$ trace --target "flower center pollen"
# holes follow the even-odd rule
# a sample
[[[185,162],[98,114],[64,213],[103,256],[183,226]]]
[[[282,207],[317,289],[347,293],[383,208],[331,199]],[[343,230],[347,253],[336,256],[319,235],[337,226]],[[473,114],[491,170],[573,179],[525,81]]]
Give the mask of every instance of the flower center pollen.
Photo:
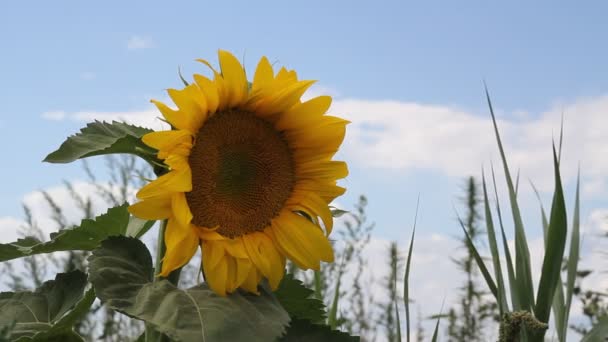
[[[185,194],[186,198],[193,215],[192,223],[198,226],[208,228],[219,227],[217,231],[221,235],[232,238],[257,231],[261,231],[269,225],[272,218],[278,215],[292,191],[295,181],[293,160],[291,151],[281,133],[274,128],[272,124],[248,112],[236,110],[230,110],[217,113],[204,123],[197,135],[188,160],[192,170],[192,191]]]

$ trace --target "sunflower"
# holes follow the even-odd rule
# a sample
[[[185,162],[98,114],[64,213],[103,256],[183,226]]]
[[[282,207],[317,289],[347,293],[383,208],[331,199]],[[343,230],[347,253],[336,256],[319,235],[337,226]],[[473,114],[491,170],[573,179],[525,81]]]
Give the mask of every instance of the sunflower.
[[[325,114],[331,103],[331,96],[321,96],[302,102],[300,98],[315,81],[299,80],[295,72],[282,68],[276,73],[266,57],[261,58],[255,72],[253,83],[249,83],[242,65],[231,53],[219,50],[220,72],[216,71],[209,62],[202,60],[214,73],[213,79],[195,74],[193,83],[180,90],[169,89],[168,94],[178,108],[172,109],[160,102],[152,100],[173,130],[148,133],[142,138],[144,143],[158,150],[157,157],[165,162],[167,172],[140,189],[137,194],[139,201],[128,208],[133,215],[148,220],[168,219],[165,234],[166,251],[160,275],[165,276],[188,262],[200,246],[202,253],[202,270],[209,287],[221,296],[241,288],[256,294],[259,282],[265,277],[272,288],[276,289],[284,274],[286,258],[290,258],[299,268],[319,270],[321,261],[332,262],[334,258],[332,247],[328,239],[333,223],[329,203],[346,191],[336,181],[347,176],[348,172],[345,162],[332,160],[343,140],[348,121]]]

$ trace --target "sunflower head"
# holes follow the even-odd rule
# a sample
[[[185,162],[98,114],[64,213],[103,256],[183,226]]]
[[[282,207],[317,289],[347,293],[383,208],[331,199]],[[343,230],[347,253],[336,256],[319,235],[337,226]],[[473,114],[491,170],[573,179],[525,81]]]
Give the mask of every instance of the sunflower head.
[[[329,203],[346,191],[336,181],[348,175],[345,162],[331,160],[343,141],[347,120],[325,115],[331,103],[330,96],[321,96],[302,102],[301,97],[314,81],[298,80],[296,72],[281,68],[276,74],[265,56],[259,61],[251,85],[247,80],[243,67],[233,55],[225,51],[219,51],[220,71],[216,71],[206,60],[198,60],[212,69],[213,79],[195,73],[193,83],[180,90],[169,89],[168,94],[178,108],[173,109],[158,101],[153,101],[173,130],[148,133],[143,138],[144,143],[158,150],[158,156],[167,166],[168,172],[145,186],[137,194],[139,201],[130,207],[131,213],[141,218],[153,220],[168,219],[165,234],[166,251],[160,275],[164,276],[188,262],[199,247],[202,251],[202,270],[209,285],[217,294],[224,295],[240,288],[256,293],[259,282],[265,277],[275,290],[284,274],[286,257],[301,268],[319,270],[321,261],[333,262],[332,247],[327,237],[331,231],[333,223]]]

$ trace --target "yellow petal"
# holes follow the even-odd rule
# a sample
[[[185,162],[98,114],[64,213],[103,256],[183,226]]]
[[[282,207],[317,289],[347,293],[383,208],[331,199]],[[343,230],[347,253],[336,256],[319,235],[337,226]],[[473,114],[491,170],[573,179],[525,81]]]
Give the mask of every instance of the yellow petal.
[[[223,243],[224,247],[229,254],[234,257],[239,258],[248,258],[248,256],[246,252],[245,247],[243,243],[243,240],[240,236],[239,238],[231,239],[227,239],[223,241]]]
[[[324,201],[320,196],[313,192],[294,192],[292,196],[288,201],[288,205],[292,203],[301,205],[315,216],[320,217],[324,224],[326,231],[326,235],[329,235],[331,233],[333,226],[333,216],[327,202]]]
[[[272,230],[280,248],[286,255],[300,267],[305,269],[309,268],[319,270],[320,268],[320,261],[332,262],[334,258],[332,247],[329,241],[318,226],[316,226],[306,219],[296,214],[284,210],[278,217],[272,221]]]
[[[199,88],[197,84],[190,84],[181,90],[171,89],[167,90],[169,95],[178,107],[180,109],[180,113],[186,118],[184,123],[188,126],[183,128],[196,133],[200,128],[207,115],[207,102],[205,97]]]
[[[333,180],[345,178],[348,174],[348,168],[346,163],[342,161],[324,161],[320,162],[315,162],[302,164],[298,164],[296,168],[296,174],[298,179],[311,179],[320,180],[324,179]]]
[[[218,227],[211,229],[203,227],[197,227],[196,231],[198,235],[201,240],[210,241],[219,241],[226,240],[226,238],[215,231]]]
[[[180,192],[172,195],[172,209],[174,217],[182,226],[189,226],[193,216],[190,209],[186,199],[185,193]]]
[[[165,238],[166,250],[162,265],[162,270],[161,275],[166,277],[174,270],[186,264],[191,259],[199,245],[199,240],[193,230],[190,226],[181,226],[176,220],[170,219],[167,225],[164,238]]]
[[[162,197],[151,198],[131,205],[128,209],[131,214],[139,218],[149,220],[157,220],[169,218],[172,214],[171,205],[171,197]]]
[[[178,110],[173,110],[163,103],[155,100],[149,101],[154,104],[158,109],[167,121],[174,127],[180,129],[187,129],[189,119]]]
[[[300,128],[299,129],[286,131],[285,135],[289,143],[296,148],[308,148],[317,149],[317,153],[321,153],[334,150],[342,144],[345,135],[346,127],[349,121],[338,118],[328,116],[324,116],[317,124]]]
[[[336,185],[336,182],[323,182],[311,180],[302,180],[297,182],[294,188],[294,192],[297,191],[308,191],[316,193],[328,203],[330,203],[336,198],[344,194],[346,190],[345,188]]]
[[[229,95],[228,96],[229,107],[232,108],[237,106],[243,102],[246,98],[248,87],[245,71],[236,57],[227,51],[219,50],[219,60],[223,78],[226,83],[226,89]]]
[[[226,263],[227,267],[226,291],[231,293],[232,292],[238,287],[237,278],[238,278],[236,261],[233,257],[226,256],[222,261]]]
[[[147,199],[152,197],[165,196],[170,193],[183,192],[188,192],[192,190],[192,179],[190,170],[176,171],[172,171],[158,178],[145,186],[136,194],[139,199]]]
[[[223,257],[216,267],[210,268],[207,260],[203,257],[203,268],[205,276],[205,279],[209,287],[216,293],[221,296],[226,296],[228,273],[228,265],[226,259]]]
[[[205,241],[201,244],[202,254],[203,258],[207,264],[206,268],[211,269],[215,268],[224,257],[225,253],[224,254],[224,249],[221,243]]]
[[[183,130],[170,130],[168,131],[160,131],[148,133],[143,136],[142,140],[145,144],[158,150],[168,150],[173,148],[180,144],[190,142],[192,141],[192,135],[189,131]]]
[[[320,117],[327,112],[333,99],[329,96],[319,96],[300,104],[297,104],[282,115],[275,125],[278,130],[292,129],[313,124],[319,121]]]
[[[181,155],[177,153],[173,154],[169,154],[165,160],[164,161],[171,169],[172,170],[180,171],[188,169],[190,169],[190,166],[188,162],[188,156]]]
[[[258,271],[253,267],[250,269],[246,279],[245,280],[241,285],[241,289],[242,288],[252,293],[258,294],[259,296],[258,285],[261,280],[261,277]]]
[[[297,82],[297,76],[296,72],[292,70],[288,71],[285,67],[282,67],[277,74],[276,79],[277,81],[281,81],[293,83]]]
[[[220,97],[219,99],[218,91],[217,87],[213,81],[206,77],[201,75],[195,74],[194,79],[196,83],[199,87],[202,92],[205,96],[207,101],[207,108],[209,113],[211,114],[216,112],[218,108]]]
[[[253,266],[250,260],[241,258],[236,258],[236,276],[237,274],[236,281],[236,286],[239,287],[245,282],[250,271],[253,267],[251,266]]]
[[[258,66],[257,66],[252,87],[252,93],[256,93],[262,89],[270,87],[274,80],[274,72],[272,66],[265,56],[260,59]]]
[[[276,289],[283,277],[284,270],[285,268],[283,258],[276,249],[275,245],[270,237],[263,233],[259,232],[254,233],[243,236],[243,242],[250,260],[261,273],[265,276],[273,289]]]
[[[260,102],[257,106],[256,111],[257,114],[263,116],[267,116],[272,114],[281,113],[286,111],[298,103],[301,97],[306,91],[315,81],[300,81],[282,89],[277,93],[273,95],[268,99]]]

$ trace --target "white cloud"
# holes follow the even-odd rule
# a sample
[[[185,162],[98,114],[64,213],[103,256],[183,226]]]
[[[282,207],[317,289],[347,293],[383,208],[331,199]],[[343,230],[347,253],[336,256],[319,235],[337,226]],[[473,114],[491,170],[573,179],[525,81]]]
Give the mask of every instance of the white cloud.
[[[159,119],[162,115],[155,109],[145,109],[143,110],[139,110],[119,112],[87,111],[81,111],[68,113],[63,111],[56,111],[46,112],[41,115],[43,119],[58,121],[67,119],[80,122],[91,122],[95,120],[104,121],[123,121],[131,124],[158,130],[167,129],[168,125]]]
[[[493,130],[489,114],[485,113],[479,115],[452,107],[392,101],[378,101],[343,99],[334,102],[331,111],[352,121],[348,128],[344,147],[348,158],[368,167],[388,169],[413,170],[433,169],[450,176],[460,177],[478,173],[481,165],[492,161],[499,162]],[[608,96],[588,98],[550,109],[538,115],[500,115],[498,123],[512,173],[520,167],[523,180],[532,179],[541,190],[551,189],[553,180],[551,147],[552,139],[558,139],[562,112],[565,113],[562,176],[566,182],[575,179],[579,161],[582,175],[591,186],[584,186],[585,195],[601,194],[607,190],[608,159],[600,157],[608,154],[608,135],[604,133],[608,124]]]
[[[10,216],[0,217],[0,243],[6,243],[15,241],[19,238],[18,229],[25,223],[21,220]]]
[[[608,235],[608,209],[602,208],[597,208],[592,210],[587,221],[584,225],[585,233],[592,235]]]
[[[55,121],[59,121],[65,119],[67,115],[67,113],[63,111],[46,111],[48,112],[43,112],[41,115],[42,118],[49,120]]]
[[[153,40],[149,37],[145,36],[134,35],[129,38],[129,39],[127,43],[127,48],[128,50],[132,50],[147,49],[155,47],[155,44]]]

